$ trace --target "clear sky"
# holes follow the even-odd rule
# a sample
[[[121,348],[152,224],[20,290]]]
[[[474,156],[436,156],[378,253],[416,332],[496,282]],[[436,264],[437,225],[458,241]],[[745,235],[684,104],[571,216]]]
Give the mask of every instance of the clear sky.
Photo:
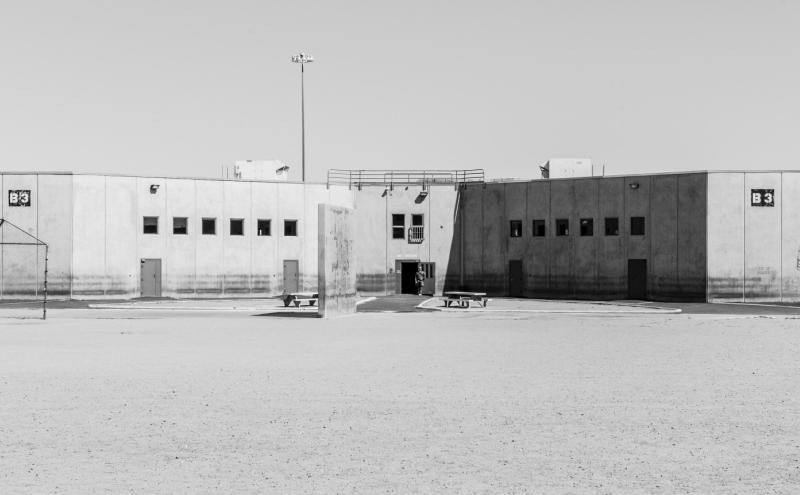
[[[317,59],[306,67],[307,174],[310,180],[323,180],[329,168],[417,169],[484,168],[488,177],[537,178],[539,165],[554,157],[586,157],[606,166],[606,174],[658,172],[700,169],[800,169],[800,1],[788,0],[436,1],[309,1],[0,0],[0,170],[55,171],[218,177],[221,165],[240,159],[279,159],[300,171],[300,73],[289,58],[302,49]]]

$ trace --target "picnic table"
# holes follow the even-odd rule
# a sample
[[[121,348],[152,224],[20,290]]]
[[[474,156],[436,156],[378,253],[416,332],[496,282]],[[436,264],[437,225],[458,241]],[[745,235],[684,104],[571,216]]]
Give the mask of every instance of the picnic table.
[[[294,292],[292,293],[285,293],[282,298],[285,307],[287,307],[293,303],[295,307],[299,307],[302,302],[306,301],[309,306],[314,306],[318,299],[318,293],[310,292]]]
[[[485,307],[488,302],[488,299],[485,292],[481,292],[453,291],[443,292],[443,299],[445,307],[450,307],[454,304],[456,304],[460,307],[464,308],[468,308],[472,302],[478,303],[481,307]]]

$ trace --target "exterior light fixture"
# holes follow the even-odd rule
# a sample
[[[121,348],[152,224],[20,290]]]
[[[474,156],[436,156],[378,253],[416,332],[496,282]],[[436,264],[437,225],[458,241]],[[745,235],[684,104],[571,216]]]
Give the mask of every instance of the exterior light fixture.
[[[151,194],[156,194],[160,185],[158,184],[151,184],[149,188]]]
[[[302,182],[305,182],[305,137],[304,114],[304,64],[315,61],[312,55],[301,52],[299,54],[293,55],[291,59],[293,63],[299,63],[301,67],[301,150],[302,154],[301,157],[302,161],[301,176]]]
[[[634,190],[639,188],[639,183],[633,182],[635,183],[630,183],[629,186],[631,189],[635,189]]]

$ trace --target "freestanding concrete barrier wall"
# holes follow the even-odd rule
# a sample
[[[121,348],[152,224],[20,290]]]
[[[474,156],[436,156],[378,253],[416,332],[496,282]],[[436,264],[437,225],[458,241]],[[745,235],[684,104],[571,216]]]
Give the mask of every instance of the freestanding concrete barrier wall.
[[[354,244],[355,224],[353,210],[349,208],[333,206],[325,204],[318,204],[318,277],[319,313],[321,317],[326,318],[355,313],[356,309],[356,273]]]

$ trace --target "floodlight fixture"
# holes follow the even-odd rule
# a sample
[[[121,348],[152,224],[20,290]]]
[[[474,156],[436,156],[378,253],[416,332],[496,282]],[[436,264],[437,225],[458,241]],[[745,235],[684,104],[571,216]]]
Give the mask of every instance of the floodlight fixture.
[[[307,54],[300,52],[299,54],[295,55],[292,56],[292,62],[297,63],[301,63],[301,64],[313,62],[314,60],[313,56],[309,54]]]

